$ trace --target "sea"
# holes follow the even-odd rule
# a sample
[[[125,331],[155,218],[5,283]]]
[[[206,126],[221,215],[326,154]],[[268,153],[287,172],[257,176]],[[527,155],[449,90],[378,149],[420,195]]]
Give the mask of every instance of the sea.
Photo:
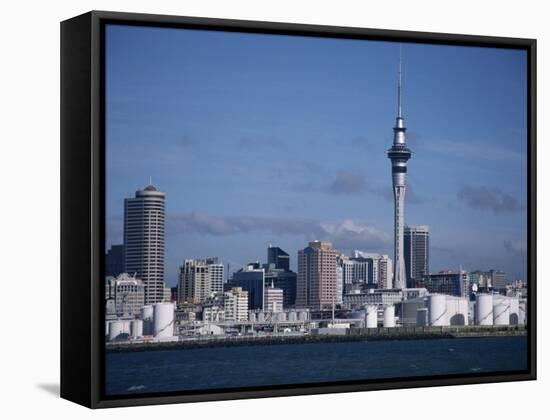
[[[528,368],[527,336],[507,337],[463,338],[390,341],[372,341],[248,346],[107,353],[105,361],[105,390],[107,396],[199,390],[207,390],[275,385],[310,384],[326,382],[394,378],[457,374],[473,374],[524,370]]]

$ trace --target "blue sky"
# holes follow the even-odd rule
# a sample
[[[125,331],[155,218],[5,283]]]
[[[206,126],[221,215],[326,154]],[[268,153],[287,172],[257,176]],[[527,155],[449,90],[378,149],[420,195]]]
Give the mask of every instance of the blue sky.
[[[392,254],[393,209],[390,162],[384,152],[391,146],[396,110],[396,86],[399,44],[391,42],[332,39],[109,25],[106,31],[107,123],[107,245],[122,242],[123,199],[149,183],[150,176],[157,187],[167,193],[166,282],[175,285],[179,263],[186,258],[218,256],[233,268],[250,261],[265,261],[268,244],[278,245],[291,254],[291,264],[295,266],[297,251],[313,239],[329,239],[345,254],[354,249]],[[431,226],[431,272],[443,269],[503,269],[511,279],[526,277],[527,176],[526,53],[518,50],[403,44],[403,105],[408,144],[414,153],[409,165],[405,223]]]

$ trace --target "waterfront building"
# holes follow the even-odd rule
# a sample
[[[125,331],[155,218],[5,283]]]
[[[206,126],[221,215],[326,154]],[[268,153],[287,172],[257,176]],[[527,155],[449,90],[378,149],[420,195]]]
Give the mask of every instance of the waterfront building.
[[[112,245],[105,255],[105,276],[109,276],[116,277],[121,274],[125,272],[124,261],[124,245]]]
[[[278,312],[282,312],[284,308],[283,307],[283,290],[279,288],[275,288],[272,283],[271,286],[265,288],[264,299],[264,311]]]
[[[218,322],[225,321],[225,317],[226,313],[224,306],[212,305],[214,306],[204,306],[202,312],[202,320],[205,322]]]
[[[145,303],[150,304],[162,302],[164,297],[165,229],[165,200],[166,194],[157,190],[152,184],[136,192],[134,198],[126,198],[124,202],[124,259],[125,271],[142,280],[145,286]]]
[[[357,290],[351,293],[344,294],[343,299],[343,304],[346,309],[357,309],[369,304],[382,305],[393,305],[403,301],[403,291],[400,289],[369,289],[367,290]]]
[[[416,287],[416,280],[420,281],[424,275],[429,273],[429,226],[405,226],[404,233],[404,254],[406,277],[407,287]]]
[[[178,303],[190,302],[191,303],[200,303],[205,301],[211,294],[224,292],[223,291],[224,265],[218,262],[218,258],[209,258],[205,259],[186,259],[180,269],[178,285]]]
[[[118,317],[130,317],[140,314],[141,309],[145,303],[145,287],[142,281],[125,273],[123,273],[115,278],[109,276],[106,280],[106,299],[112,301],[114,311]]]
[[[401,59],[400,57],[398,79],[398,98],[396,123],[393,129],[394,133],[393,145],[387,152],[387,156],[391,160],[392,170],[392,178],[394,201],[394,276],[393,287],[397,289],[402,289],[406,287],[406,280],[404,258],[404,214],[407,168],[407,162],[411,157],[411,150],[407,147],[405,134],[406,130],[402,113],[401,91],[402,87]]]
[[[421,287],[425,287],[430,293],[443,294],[464,297],[468,297],[471,289],[470,273],[463,271],[458,272],[444,271],[423,276],[422,280],[419,285]]]
[[[233,287],[230,291],[224,293],[224,301],[225,321],[248,321],[248,292],[239,287]]]
[[[279,269],[288,272],[290,269],[290,257],[288,253],[278,247],[269,246],[267,252],[267,264],[269,265],[273,264],[275,269]]]
[[[311,241],[308,247],[298,251],[298,264],[297,287],[296,307],[301,308],[309,308],[313,310],[330,310],[335,302],[337,290],[336,278],[337,274],[336,270],[338,257],[341,253],[333,248],[332,244],[327,241]]]

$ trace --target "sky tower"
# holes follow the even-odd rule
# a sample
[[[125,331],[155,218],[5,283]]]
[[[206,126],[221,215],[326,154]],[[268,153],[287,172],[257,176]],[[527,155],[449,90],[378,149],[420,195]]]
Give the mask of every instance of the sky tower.
[[[407,148],[405,134],[406,130],[402,114],[402,103],[401,99],[402,81],[402,61],[400,52],[398,79],[398,107],[395,127],[393,128],[394,134],[393,145],[387,152],[388,157],[391,161],[392,167],[392,176],[394,199],[394,271],[393,288],[402,289],[406,287],[406,280],[404,258],[404,211],[406,184],[407,162],[411,156],[411,151]]]

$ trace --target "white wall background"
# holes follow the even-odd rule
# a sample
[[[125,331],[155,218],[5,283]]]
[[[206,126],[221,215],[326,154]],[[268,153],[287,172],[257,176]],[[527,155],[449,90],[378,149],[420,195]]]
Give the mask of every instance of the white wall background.
[[[417,419],[480,417],[503,419],[521,419],[531,414],[542,419],[549,395],[549,309],[540,303],[550,292],[548,281],[549,270],[544,263],[549,254],[549,245],[544,239],[550,237],[549,220],[550,202],[544,182],[550,180],[549,172],[539,163],[539,250],[539,381],[514,383],[254,400],[90,411],[56,397],[59,378],[59,116],[59,21],[93,9],[349,26],[538,38],[538,145],[538,161],[550,159],[545,116],[550,115],[547,103],[548,90],[550,27],[544,1],[474,0],[449,2],[433,0],[351,1],[248,0],[110,1],[98,0],[64,2],[28,1],[3,2],[0,44],[0,116],[0,192],[0,238],[2,270],[0,276],[0,335],[2,342],[0,349],[0,411],[3,418],[144,418],[164,416],[235,419],[239,418],[288,419],[300,417],[317,418],[371,418],[380,417]]]

